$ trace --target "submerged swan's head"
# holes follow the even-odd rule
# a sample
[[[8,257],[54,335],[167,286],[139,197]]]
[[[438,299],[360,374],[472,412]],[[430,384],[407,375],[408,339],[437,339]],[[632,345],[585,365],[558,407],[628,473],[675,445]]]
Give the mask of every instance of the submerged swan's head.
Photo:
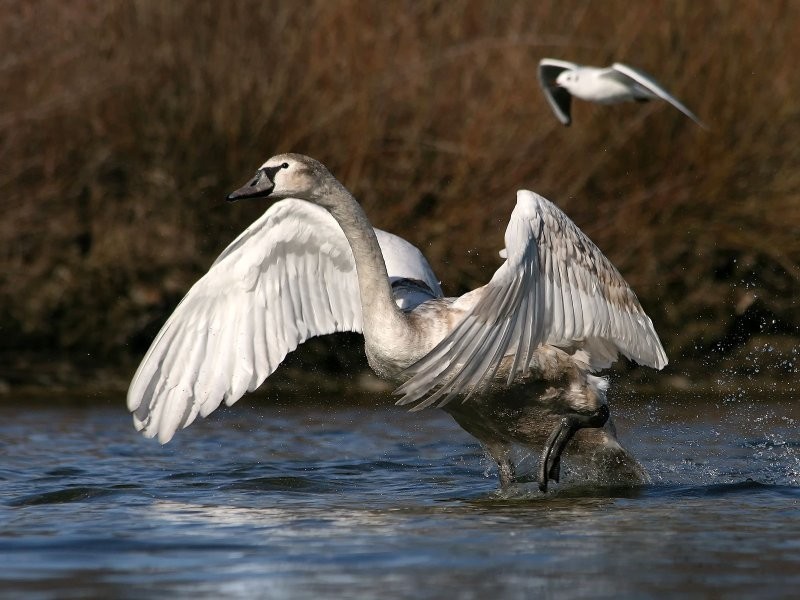
[[[275,155],[265,162],[257,171],[255,176],[242,187],[228,195],[227,200],[232,201],[250,198],[268,198],[276,200],[291,197],[319,203],[329,186],[336,181],[326,168],[319,162],[307,156],[291,153]]]

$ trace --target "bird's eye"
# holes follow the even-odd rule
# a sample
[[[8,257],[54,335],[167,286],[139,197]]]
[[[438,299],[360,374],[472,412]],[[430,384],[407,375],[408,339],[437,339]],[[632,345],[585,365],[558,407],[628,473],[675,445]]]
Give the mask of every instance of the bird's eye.
[[[287,169],[289,168],[289,164],[286,162],[284,162],[281,166],[282,168]]]

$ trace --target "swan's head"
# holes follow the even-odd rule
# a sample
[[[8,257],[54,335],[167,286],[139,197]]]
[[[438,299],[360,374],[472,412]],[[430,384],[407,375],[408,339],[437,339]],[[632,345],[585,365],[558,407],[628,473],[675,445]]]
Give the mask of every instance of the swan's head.
[[[322,164],[311,158],[300,154],[288,153],[274,156],[265,162],[257,171],[254,177],[242,187],[228,195],[227,200],[232,201],[250,198],[268,198],[272,199],[295,198],[317,202],[325,191],[331,180],[335,181],[332,176]]]

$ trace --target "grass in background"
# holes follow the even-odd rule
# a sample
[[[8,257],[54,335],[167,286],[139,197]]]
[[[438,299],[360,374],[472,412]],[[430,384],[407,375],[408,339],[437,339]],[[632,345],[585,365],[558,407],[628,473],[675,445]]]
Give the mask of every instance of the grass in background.
[[[57,350],[117,359],[140,354],[180,297],[229,241],[266,208],[262,203],[228,205],[222,201],[269,156],[282,151],[304,152],[324,162],[360,199],[375,225],[405,236],[423,250],[452,295],[484,283],[498,265],[504,230],[519,187],[533,189],[559,204],[619,267],[652,317],[673,361],[694,358],[716,345],[729,352],[756,330],[796,334],[800,318],[800,147],[799,4],[791,2],[478,2],[325,0],[314,2],[42,2],[4,4],[0,24],[0,131],[2,219],[0,223],[0,352]],[[546,56],[600,65],[623,61],[650,72],[712,127],[706,132],[664,103],[599,107],[575,102],[573,126],[565,129],[555,120],[538,87],[535,65]]]

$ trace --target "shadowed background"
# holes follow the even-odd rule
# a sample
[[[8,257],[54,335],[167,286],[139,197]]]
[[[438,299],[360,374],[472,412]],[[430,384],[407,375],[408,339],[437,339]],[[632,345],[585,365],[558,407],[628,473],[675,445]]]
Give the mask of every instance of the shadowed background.
[[[0,203],[0,388],[6,391],[32,384],[70,384],[92,379],[124,385],[161,324],[182,296],[230,240],[267,208],[262,202],[225,204],[224,195],[244,183],[267,157],[286,150],[308,154],[323,162],[360,200],[375,225],[404,236],[423,250],[451,296],[485,283],[501,261],[497,255],[518,188],[533,189],[555,202],[597,243],[632,285],[659,332],[672,362],[664,376],[637,370],[631,377],[682,387],[764,376],[764,385],[778,387],[795,377],[800,319],[800,76],[800,2],[514,2],[325,0],[317,2],[43,2],[0,4]],[[535,67],[542,56],[598,65],[625,62],[652,74],[711,127],[707,132],[664,103],[595,106],[575,101],[571,128],[559,125],[538,87]],[[310,345],[304,364],[330,368],[358,358],[358,341],[351,336]]]

